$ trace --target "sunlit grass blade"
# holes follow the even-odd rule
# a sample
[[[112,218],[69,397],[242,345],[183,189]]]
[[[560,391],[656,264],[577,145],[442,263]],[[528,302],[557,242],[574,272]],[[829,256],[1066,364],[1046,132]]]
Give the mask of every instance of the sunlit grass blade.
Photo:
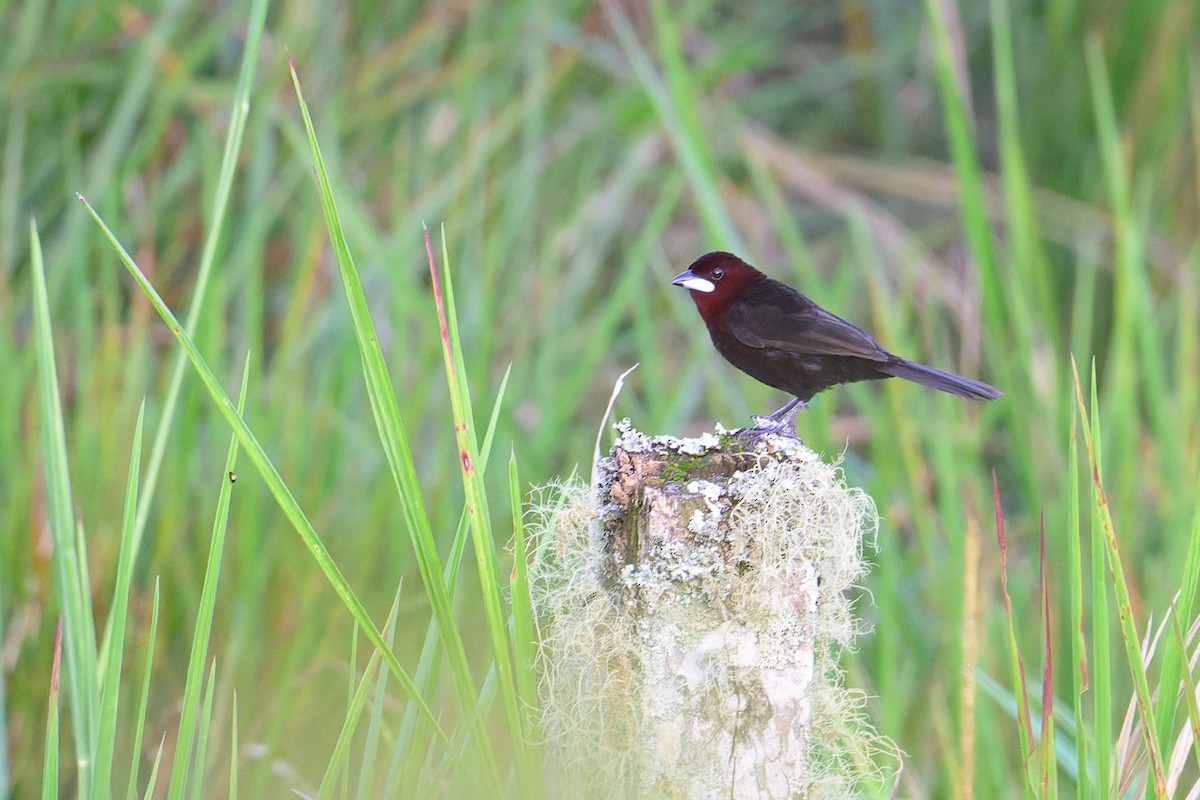
[[[62,615],[63,637],[64,677],[73,730],[78,769],[78,791],[81,796],[90,796],[92,777],[92,759],[96,751],[99,717],[98,656],[90,596],[85,590],[87,579],[77,537],[63,419],[41,246],[36,222],[30,220],[33,303],[38,372],[38,393],[47,493],[47,517],[53,545],[52,564],[54,593]]]
[[[1181,671],[1182,692],[1186,714],[1185,727],[1190,725],[1190,736],[1194,762],[1200,767],[1200,698],[1195,680],[1192,675],[1189,656],[1188,638],[1184,633],[1175,604],[1172,602],[1170,613],[1173,636],[1177,651],[1182,654],[1184,667]],[[1191,629],[1193,635],[1200,634],[1200,619],[1196,620]],[[1173,782],[1178,776],[1177,770],[1171,769],[1167,778]],[[1160,683],[1160,693],[1168,691],[1172,688],[1164,683]],[[1200,655],[1200,644],[1195,648]],[[1181,738],[1188,732],[1185,731]]]
[[[1017,72],[1013,50],[1012,31],[1008,0],[993,0],[990,4],[999,146],[1001,151],[1001,176],[1004,184],[1005,224],[1012,250],[1007,262],[1013,270],[1013,280],[1020,288],[1012,293],[1013,323],[1023,352],[1033,352],[1035,334],[1049,338],[1049,347],[1056,352],[1058,343],[1057,309],[1049,281],[1050,275],[1042,245],[1043,238],[1033,199],[1033,187],[1021,139],[1020,100],[1017,93]],[[1056,396],[1056,384],[1048,387],[1048,396]]]
[[[160,581],[156,578],[149,626],[141,687],[137,713],[135,717],[135,728],[130,767],[128,773],[128,780],[126,800],[135,800],[139,795],[137,791],[137,782],[139,775],[141,759],[141,749],[144,738],[156,639],[159,619],[160,597]],[[154,783],[153,777],[146,793],[140,796],[151,797]]]
[[[383,657],[408,698],[416,704],[439,737],[445,739],[445,735],[424,698],[416,692],[409,677],[396,657],[386,646],[381,635],[302,510],[254,435],[239,415],[219,381],[171,311],[137,265],[105,224],[86,201],[80,198],[104,233],[132,277],[184,349],[218,410],[232,429],[281,509],[308,549],[314,560],[354,619],[361,626],[373,645],[385,651]]]
[[[1156,734],[1155,714],[1133,615],[1133,611],[1109,505],[1101,478],[1088,411],[1085,405],[1077,371],[1073,370],[1074,388],[1084,432],[1084,440],[1092,470],[1094,497],[1097,512],[1107,550],[1104,554],[1107,559],[1111,581],[1117,603],[1119,620],[1129,669],[1133,678],[1138,710],[1142,718],[1141,728],[1149,757],[1155,793],[1157,797],[1166,797],[1165,772]],[[1099,418],[1099,408],[1093,407],[1092,418]]]
[[[384,731],[384,712],[387,700],[386,692],[388,672],[379,670],[375,682],[375,692],[371,708],[371,713],[362,750],[356,796],[361,800],[370,800],[374,787],[377,762]],[[385,626],[385,638],[389,645],[393,644],[398,620],[402,585],[397,588],[389,618]],[[342,796],[349,797],[348,790]],[[354,706],[352,695],[350,707]],[[350,663],[357,664],[356,658]]]
[[[43,747],[42,800],[58,800],[59,744],[59,718],[60,668],[61,664],[63,624],[61,615],[58,622],[50,680],[50,691],[48,705],[46,730]]]
[[[216,661],[215,656],[210,663],[202,701],[202,709],[198,716],[198,727],[195,752],[190,772],[190,796],[196,798],[206,797],[208,793],[204,791],[205,768],[210,737],[209,733],[211,724],[216,682]],[[177,753],[176,762],[181,760]]]
[[[410,708],[405,713],[394,744],[386,782],[389,794],[406,794],[396,788],[402,774],[414,780],[419,770],[418,765],[424,758],[422,748],[413,746],[417,717]],[[439,676],[442,654],[437,618],[429,621],[413,681],[420,691],[424,692]],[[468,515],[465,507],[460,516],[455,534],[445,559],[444,579],[447,592],[453,592],[470,536]],[[511,365],[506,370],[499,387],[481,449],[480,470],[485,472],[511,372]]]
[[[340,776],[344,782],[338,796],[349,797],[346,785],[348,774],[346,767],[350,746],[366,703],[369,690],[375,684],[377,701],[374,705],[372,727],[378,728],[378,717],[382,712],[380,695],[385,684],[385,673],[375,680],[379,662],[378,651],[372,653],[352,695],[349,699],[346,716],[337,741],[331,754],[317,794],[317,800],[333,797]],[[400,594],[398,589],[388,620],[385,625],[385,636],[390,645],[393,640],[399,610]],[[358,788],[359,797],[369,790],[363,779],[369,777],[370,754],[374,747],[368,746],[364,753]],[[349,662],[352,668],[357,661],[353,656]],[[377,737],[377,732],[373,738],[369,733],[368,741]]]
[[[981,283],[981,294],[989,301],[984,304],[985,319],[991,329],[998,332],[1009,314],[1004,300],[1008,295],[1001,279],[983,197],[983,181],[972,133],[973,125],[956,74],[949,25],[939,4],[931,0],[924,3],[930,25],[936,61],[935,67],[946,130],[959,189],[960,213],[965,234]],[[1005,360],[1001,358],[995,366],[1002,371],[1007,385],[1014,385],[1012,370],[1005,367]]]
[[[1159,725],[1157,733],[1164,752],[1168,752],[1178,714],[1177,694],[1169,691],[1169,687],[1177,686],[1181,680],[1190,680],[1189,653],[1182,643],[1170,638],[1165,646],[1159,678],[1160,689],[1157,710]],[[1191,529],[1178,596],[1172,600],[1172,616],[1180,615],[1185,620],[1192,620],[1197,586],[1200,581],[1200,494],[1197,494],[1197,501],[1192,522]],[[1191,711],[1185,706],[1185,712]],[[1200,766],[1200,757],[1196,762]]]
[[[509,484],[513,531],[513,571],[510,584],[512,619],[512,636],[514,645],[517,687],[526,721],[525,728],[531,742],[542,742],[538,721],[537,675],[535,667],[538,649],[535,620],[528,576],[528,545],[524,523],[521,489],[515,452],[509,458]]]
[[[1195,493],[1196,499],[1184,569],[1180,583],[1180,594],[1178,606],[1185,619],[1192,619],[1196,614],[1196,596],[1200,588],[1200,485]]]
[[[361,688],[361,681],[367,680],[366,674],[358,678],[356,668],[359,661],[359,632],[356,628],[352,633],[350,647],[350,654],[346,672],[347,708],[352,709],[354,705],[354,697]],[[349,797],[349,770],[341,768],[345,763],[345,754],[343,754],[336,768],[331,764],[327,765],[325,779],[328,780],[340,775],[340,784],[335,790],[339,797]],[[350,727],[351,731],[347,732],[345,723],[339,738],[346,737],[349,743],[349,736],[357,725],[357,715],[355,721]],[[388,627],[391,619],[384,626],[384,636],[390,647],[393,641],[387,634]]]
[[[980,532],[974,515],[966,519],[963,538],[963,568],[962,587],[963,607],[961,636],[962,642],[962,666],[960,670],[958,758],[956,785],[958,796],[967,797],[974,793],[975,771],[975,744],[978,733],[976,726],[976,705],[977,689],[975,675],[979,667],[980,633],[980,609],[981,601],[979,584]]]
[[[660,52],[670,77],[666,87],[655,69],[647,53],[639,41],[623,7],[611,0],[603,0],[601,6],[645,91],[659,116],[663,131],[670,138],[685,172],[689,178],[701,212],[700,221],[710,242],[724,249],[744,251],[745,247],[725,208],[718,189],[718,174],[706,141],[694,119],[695,94],[691,89],[687,71],[670,23],[670,13],[665,3],[652,4]]]
[[[294,64],[289,63],[293,85],[306,130],[327,229],[338,266],[359,349],[368,396],[382,445],[401,499],[401,505],[424,586],[448,656],[450,672],[461,704],[469,715],[476,701],[476,689],[453,610],[451,593],[445,585],[443,570],[422,496],[404,424],[399,412],[387,365],[380,347],[363,290],[346,241],[313,125]],[[471,741],[480,753],[485,772],[483,779],[494,788],[498,788],[500,780],[490,743],[481,729]]]
[[[1182,773],[1187,757],[1184,753],[1189,738],[1192,746],[1192,757],[1196,765],[1200,766],[1200,697],[1196,692],[1196,682],[1192,675],[1192,663],[1188,643],[1200,636],[1200,618],[1194,621],[1188,635],[1184,633],[1173,601],[1169,612],[1172,638],[1175,644],[1174,654],[1178,661],[1178,669],[1180,692],[1183,696],[1183,708],[1187,713],[1182,729],[1171,751],[1168,769],[1168,788],[1175,797],[1178,779]],[[1169,702],[1177,704],[1175,697],[1171,695],[1172,687],[1159,682],[1159,698],[1170,697]],[[1195,645],[1195,655],[1200,657],[1200,645]],[[1200,777],[1194,786],[1200,787]]]
[[[1033,792],[1034,779],[1030,773],[1033,763],[1032,731],[1023,660],[1020,654],[1016,633],[1016,624],[1013,615],[1011,597],[1008,591],[1007,542],[998,483],[993,473],[993,501],[997,530],[997,537],[1000,560],[1001,589],[1007,622],[1010,676],[1013,697],[1016,703],[1016,715],[1025,792],[1030,796]]]
[[[194,338],[211,280],[219,243],[226,224],[226,213],[250,108],[250,101],[267,12],[268,0],[252,0],[240,70],[229,114],[229,124],[206,233],[197,269],[192,295],[183,329]],[[139,552],[177,407],[187,360],[184,352],[179,352],[173,362],[157,430],[148,460],[141,506],[136,519],[134,546],[135,556]]]
[[[125,636],[128,620],[128,602],[136,554],[134,548],[134,521],[137,509],[144,414],[144,402],[139,411],[131,448],[117,568],[116,584],[114,588],[112,609],[110,613],[111,631],[105,668],[101,684],[99,734],[92,791],[92,798],[110,798],[113,794],[111,784],[115,741],[117,733],[117,712],[120,690]]]
[[[1080,519],[1078,447],[1077,435],[1078,411],[1071,402],[1071,428],[1068,459],[1068,521],[1067,528],[1071,593],[1070,621],[1071,625],[1072,680],[1077,768],[1076,783],[1078,800],[1089,798],[1091,780],[1088,756],[1088,737],[1085,732],[1084,693],[1088,690],[1089,682],[1083,591],[1084,582],[1080,538],[1082,534]]]
[[[1095,671],[1092,676],[1094,741],[1092,751],[1095,758],[1095,770],[1093,774],[1097,797],[1109,797],[1112,791],[1113,777],[1112,757],[1115,744],[1113,737],[1113,689],[1111,637],[1109,627],[1109,584],[1105,577],[1106,553],[1099,515],[1093,511],[1089,516],[1089,565],[1091,600],[1092,638],[1092,662]],[[1095,413],[1090,420],[1083,414],[1078,421],[1086,439],[1090,436],[1094,448],[1088,452],[1088,464],[1091,480],[1090,494],[1095,502],[1097,478],[1102,479],[1104,475],[1103,441],[1100,435],[1099,414]],[[1090,376],[1091,408],[1098,413],[1099,405],[1095,363],[1093,359]],[[1073,355],[1071,361],[1074,386],[1080,385]]]
[[[238,709],[237,695],[235,691],[232,698],[230,732],[230,751],[229,800],[237,800],[238,795],[239,763]]]
[[[157,749],[150,774],[148,778],[147,787],[144,797],[155,797],[157,789],[157,781],[162,762],[166,738],[164,734]]]
[[[230,476],[236,473],[238,438],[235,434],[231,439],[222,473],[213,478],[219,480],[219,489],[199,607],[193,632],[175,750],[169,782],[168,800],[180,800],[187,785],[188,765],[196,732],[196,721],[199,710],[201,685],[204,677],[204,665],[208,655],[225,542],[234,483]],[[236,412],[240,420],[244,411],[249,380],[250,359],[248,355],[244,362],[240,390]],[[196,762],[198,772],[203,772],[203,762]]]
[[[456,310],[444,233],[442,239],[442,277],[440,281],[428,230],[424,234],[441,337],[445,372],[447,376],[464,489],[486,619],[490,635],[499,690],[508,723],[522,767],[520,775],[523,782],[529,782],[533,767],[519,704],[508,629],[502,601],[499,569],[487,495],[482,475],[476,466],[480,458],[457,324]],[[533,789],[531,784],[525,788],[526,794]]]
[[[1042,611],[1043,641],[1044,657],[1042,675],[1041,721],[1039,749],[1039,796],[1043,798],[1058,798],[1057,774],[1058,766],[1056,762],[1053,683],[1052,636],[1050,601],[1050,592],[1047,575],[1045,519],[1043,513],[1040,520],[1039,529],[1040,596]]]

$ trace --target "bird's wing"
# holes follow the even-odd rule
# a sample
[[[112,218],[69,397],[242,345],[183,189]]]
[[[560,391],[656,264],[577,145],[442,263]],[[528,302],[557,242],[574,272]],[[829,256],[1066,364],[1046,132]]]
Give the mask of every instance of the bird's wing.
[[[889,354],[868,334],[847,321],[821,308],[785,284],[776,284],[788,291],[758,292],[740,298],[727,309],[726,320],[735,337],[747,347],[776,349],[800,354],[848,356],[883,362],[888,360]]]

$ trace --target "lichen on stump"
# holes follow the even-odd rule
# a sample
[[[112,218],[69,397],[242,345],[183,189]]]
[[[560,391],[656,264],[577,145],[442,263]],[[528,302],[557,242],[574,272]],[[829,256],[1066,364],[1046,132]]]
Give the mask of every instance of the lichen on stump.
[[[877,779],[876,755],[888,747],[867,723],[858,698],[843,688],[836,650],[851,641],[855,628],[846,591],[865,572],[861,552],[864,535],[873,535],[877,519],[869,496],[846,486],[839,471],[793,438],[715,433],[692,439],[644,436],[624,421],[616,426],[619,439],[597,468],[597,487],[565,487],[542,516],[539,554],[530,570],[536,608],[542,623],[542,701],[552,797],[787,798],[845,795],[864,780]]]

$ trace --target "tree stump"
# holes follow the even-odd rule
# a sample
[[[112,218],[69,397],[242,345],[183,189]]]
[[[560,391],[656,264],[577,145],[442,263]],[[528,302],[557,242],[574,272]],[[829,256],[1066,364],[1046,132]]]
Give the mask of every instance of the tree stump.
[[[869,775],[880,741],[861,713],[861,702],[843,688],[835,654],[855,633],[847,590],[864,572],[862,541],[878,524],[872,501],[862,492],[846,487],[837,466],[825,463],[793,437],[738,435],[719,430],[696,439],[648,438],[623,421],[616,426],[619,439],[597,468],[597,487],[564,489],[560,503],[543,514],[543,539],[530,574],[542,629],[542,692],[552,797],[783,798],[842,796]]]

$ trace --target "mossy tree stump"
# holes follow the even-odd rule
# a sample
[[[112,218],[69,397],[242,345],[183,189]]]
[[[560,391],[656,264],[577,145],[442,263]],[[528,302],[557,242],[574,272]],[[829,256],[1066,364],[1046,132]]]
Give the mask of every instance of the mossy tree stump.
[[[689,440],[641,435],[625,421],[616,426],[620,438],[597,468],[597,487],[566,491],[566,501],[545,517],[546,530],[532,576],[538,612],[543,620],[543,697],[553,796],[633,796],[673,798],[786,798],[840,795],[857,783],[872,760],[862,756],[878,742],[856,703],[842,687],[835,649],[849,641],[855,629],[845,591],[863,572],[861,542],[877,521],[869,497],[845,486],[839,472],[793,438],[716,433]]]

